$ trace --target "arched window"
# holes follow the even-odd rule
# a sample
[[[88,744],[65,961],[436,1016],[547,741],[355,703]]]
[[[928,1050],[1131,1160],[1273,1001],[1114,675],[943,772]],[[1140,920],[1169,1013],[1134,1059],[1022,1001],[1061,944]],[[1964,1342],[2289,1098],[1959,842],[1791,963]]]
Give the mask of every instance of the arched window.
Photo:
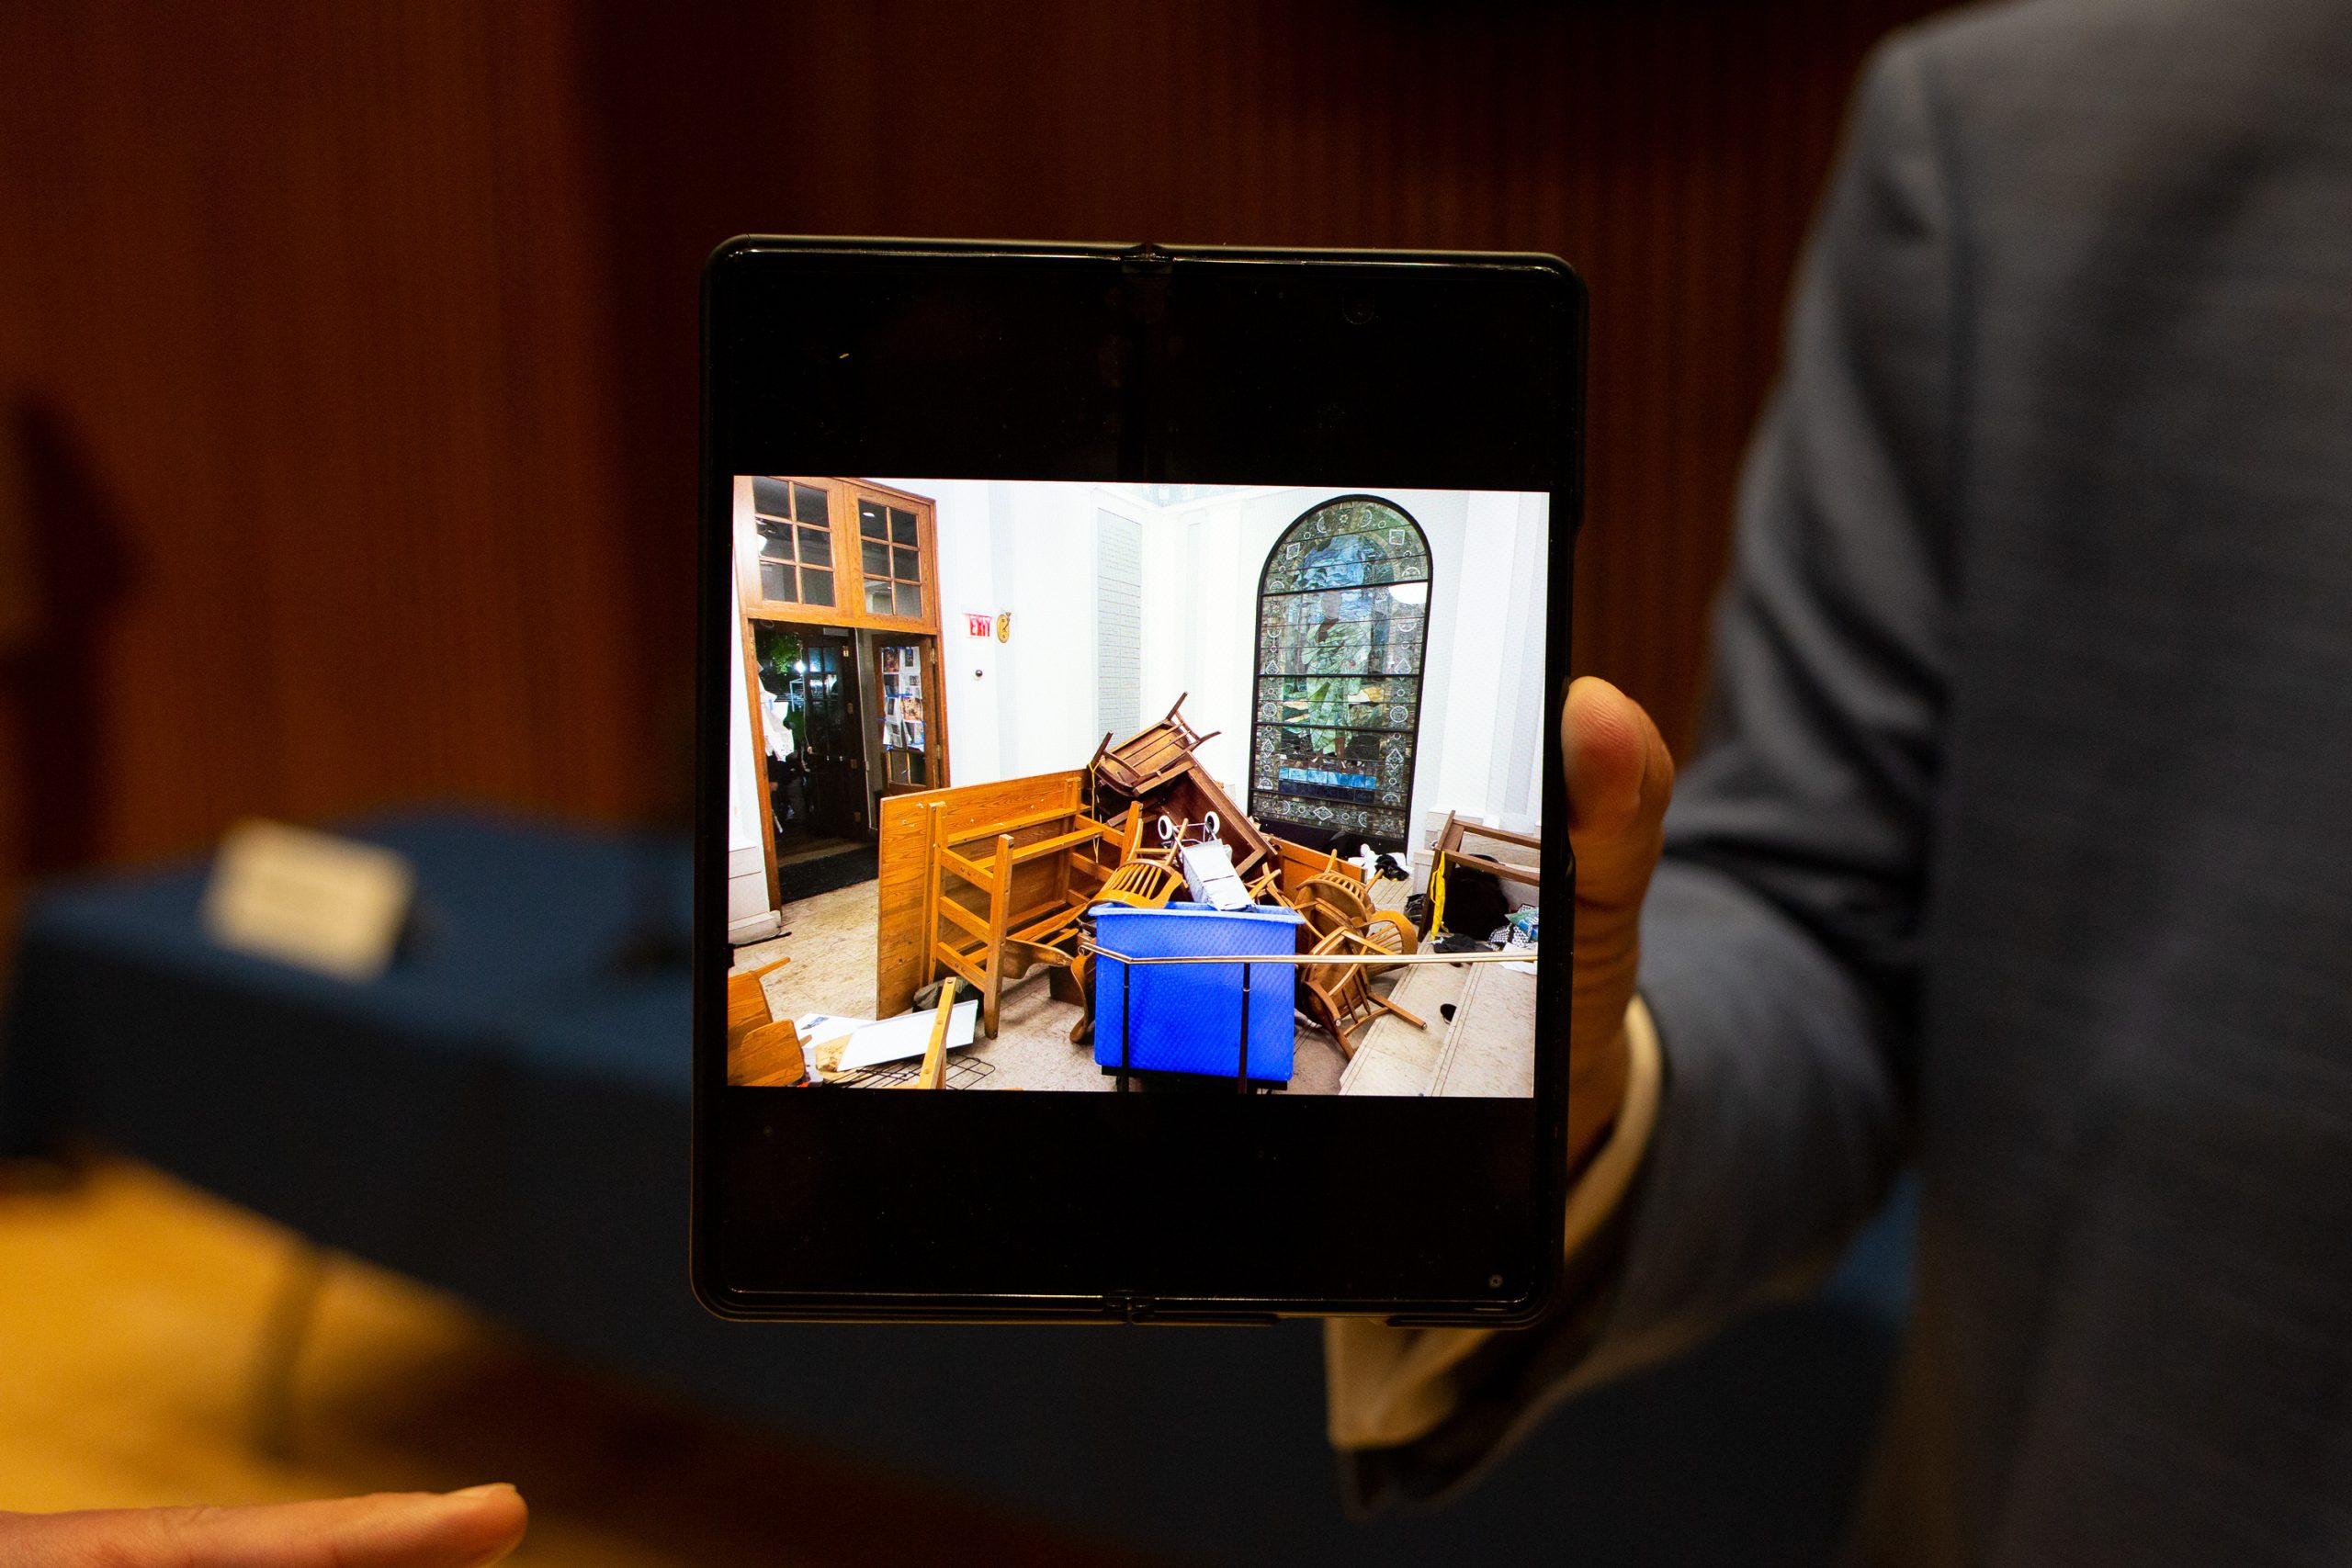
[[[1431,567],[1427,541],[1417,523],[1393,502],[1358,494],[1325,502],[1302,514],[1277,540],[1263,569],[1260,591],[1250,813],[1266,826],[1297,840],[1324,845],[1341,835],[1360,835],[1389,850],[1402,850],[1408,839]]]

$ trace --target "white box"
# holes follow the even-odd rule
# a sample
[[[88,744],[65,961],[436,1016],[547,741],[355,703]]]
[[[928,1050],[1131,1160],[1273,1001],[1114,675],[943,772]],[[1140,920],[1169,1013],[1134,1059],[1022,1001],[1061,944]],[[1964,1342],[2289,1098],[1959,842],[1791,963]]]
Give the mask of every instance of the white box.
[[[1248,908],[1254,901],[1232,867],[1230,852],[1223,843],[1215,841],[1185,846],[1178,853],[1191,900],[1227,911]]]

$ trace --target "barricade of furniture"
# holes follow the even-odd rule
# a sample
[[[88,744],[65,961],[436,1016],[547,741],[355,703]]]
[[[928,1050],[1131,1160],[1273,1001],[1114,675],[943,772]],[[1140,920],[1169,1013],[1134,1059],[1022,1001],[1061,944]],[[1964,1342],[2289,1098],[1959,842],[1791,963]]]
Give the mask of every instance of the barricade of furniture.
[[[1087,769],[1096,815],[1116,822],[1123,807],[1126,823],[1154,822],[1163,815],[1179,823],[1216,823],[1216,836],[1229,848],[1236,874],[1248,881],[1277,855],[1276,848],[1199,762],[1195,750],[1220,732],[1197,733],[1182,716],[1182,694],[1164,718],[1114,747],[1107,734]]]

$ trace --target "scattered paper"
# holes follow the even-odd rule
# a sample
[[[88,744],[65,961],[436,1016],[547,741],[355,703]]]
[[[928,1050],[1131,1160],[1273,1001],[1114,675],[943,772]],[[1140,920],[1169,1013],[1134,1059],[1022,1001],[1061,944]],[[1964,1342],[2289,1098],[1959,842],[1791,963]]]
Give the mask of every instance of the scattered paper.
[[[873,1021],[812,1012],[794,1020],[795,1027],[803,1040],[805,1064],[811,1077],[822,1081],[841,1072],[840,1056],[854,1032],[869,1026]]]
[[[795,1019],[795,1026],[806,1047],[851,1034],[857,1031],[870,1026],[874,1021],[813,1013]]]
[[[921,1057],[927,1049],[934,1017],[933,1010],[922,1010],[864,1026],[850,1035],[841,1055],[837,1070],[845,1073],[888,1062]],[[945,1044],[950,1049],[969,1044],[974,1038],[979,1006],[978,998],[956,1003],[951,1015]]]

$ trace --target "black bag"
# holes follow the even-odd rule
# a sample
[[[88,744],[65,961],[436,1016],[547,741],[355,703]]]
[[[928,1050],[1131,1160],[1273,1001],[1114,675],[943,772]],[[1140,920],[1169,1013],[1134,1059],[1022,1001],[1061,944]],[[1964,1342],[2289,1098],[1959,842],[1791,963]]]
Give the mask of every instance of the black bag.
[[[1498,878],[1491,874],[1447,863],[1444,874],[1444,925],[1448,931],[1483,940],[1507,921],[1511,909]]]

